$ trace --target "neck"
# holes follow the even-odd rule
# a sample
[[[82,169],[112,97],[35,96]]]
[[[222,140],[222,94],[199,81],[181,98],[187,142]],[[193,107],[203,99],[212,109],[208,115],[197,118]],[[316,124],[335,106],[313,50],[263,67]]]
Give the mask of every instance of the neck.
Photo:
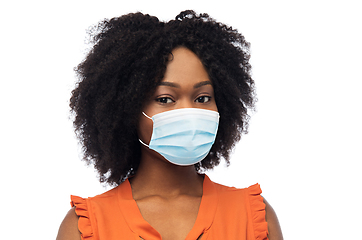
[[[191,166],[178,166],[168,162],[163,159],[158,159],[151,157],[143,157],[138,168],[136,175],[130,179],[134,199],[140,199],[152,195],[160,196],[166,198],[171,198],[183,195],[202,196],[203,177],[198,174],[193,165]]]

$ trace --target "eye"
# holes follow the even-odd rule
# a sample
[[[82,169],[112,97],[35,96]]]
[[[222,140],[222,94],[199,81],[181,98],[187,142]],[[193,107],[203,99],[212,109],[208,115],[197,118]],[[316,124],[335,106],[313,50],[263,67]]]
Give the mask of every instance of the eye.
[[[199,103],[206,103],[210,101],[211,99],[211,97],[209,96],[201,96],[199,97],[195,100],[195,101]]]
[[[162,104],[174,103],[172,102],[174,102],[171,98],[167,97],[159,97],[161,98],[157,98],[156,101]]]

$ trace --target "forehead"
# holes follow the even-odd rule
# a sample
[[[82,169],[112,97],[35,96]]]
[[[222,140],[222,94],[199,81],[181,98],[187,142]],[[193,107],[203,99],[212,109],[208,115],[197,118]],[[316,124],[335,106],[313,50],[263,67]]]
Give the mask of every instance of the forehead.
[[[180,47],[173,50],[171,59],[166,66],[166,70],[163,81],[172,82],[178,82],[180,83],[184,81],[210,81],[208,74],[204,66],[198,56],[190,50],[184,47]]]

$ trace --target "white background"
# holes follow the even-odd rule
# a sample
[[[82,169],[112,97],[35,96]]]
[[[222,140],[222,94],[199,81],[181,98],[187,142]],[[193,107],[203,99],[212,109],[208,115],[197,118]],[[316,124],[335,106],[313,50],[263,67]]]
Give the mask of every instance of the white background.
[[[251,44],[253,71],[259,100],[250,124],[249,132],[237,146],[229,168],[225,168],[223,163],[209,174],[212,180],[231,186],[246,187],[257,182],[261,184],[264,196],[272,205],[278,214],[285,239],[361,239],[361,160],[362,110],[361,37],[362,10],[358,1],[229,1],[109,1],[8,1],[0,6],[1,30],[0,47],[1,161],[1,239],[55,239],[59,225],[69,208],[69,194],[85,197],[103,193],[106,189],[99,184],[94,170],[80,161],[80,153],[69,118],[68,100],[76,79],[72,69],[83,59],[86,49],[86,29],[100,20],[138,11],[155,15],[161,20],[170,21],[182,10],[193,9],[199,12],[207,12],[214,18],[239,30]]]

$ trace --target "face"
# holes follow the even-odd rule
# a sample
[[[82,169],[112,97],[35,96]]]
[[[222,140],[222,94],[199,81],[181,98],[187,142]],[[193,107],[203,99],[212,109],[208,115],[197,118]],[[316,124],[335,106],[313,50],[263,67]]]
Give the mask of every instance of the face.
[[[218,111],[217,108],[214,96],[214,92],[212,83],[200,59],[191,51],[184,47],[180,47],[172,51],[173,59],[168,63],[164,78],[152,96],[147,102],[143,110],[149,117],[159,113],[171,110],[183,108],[200,108],[209,110]],[[139,137],[144,143],[149,144],[152,135],[153,123],[151,120],[142,115],[141,114],[139,123],[138,132]]]

